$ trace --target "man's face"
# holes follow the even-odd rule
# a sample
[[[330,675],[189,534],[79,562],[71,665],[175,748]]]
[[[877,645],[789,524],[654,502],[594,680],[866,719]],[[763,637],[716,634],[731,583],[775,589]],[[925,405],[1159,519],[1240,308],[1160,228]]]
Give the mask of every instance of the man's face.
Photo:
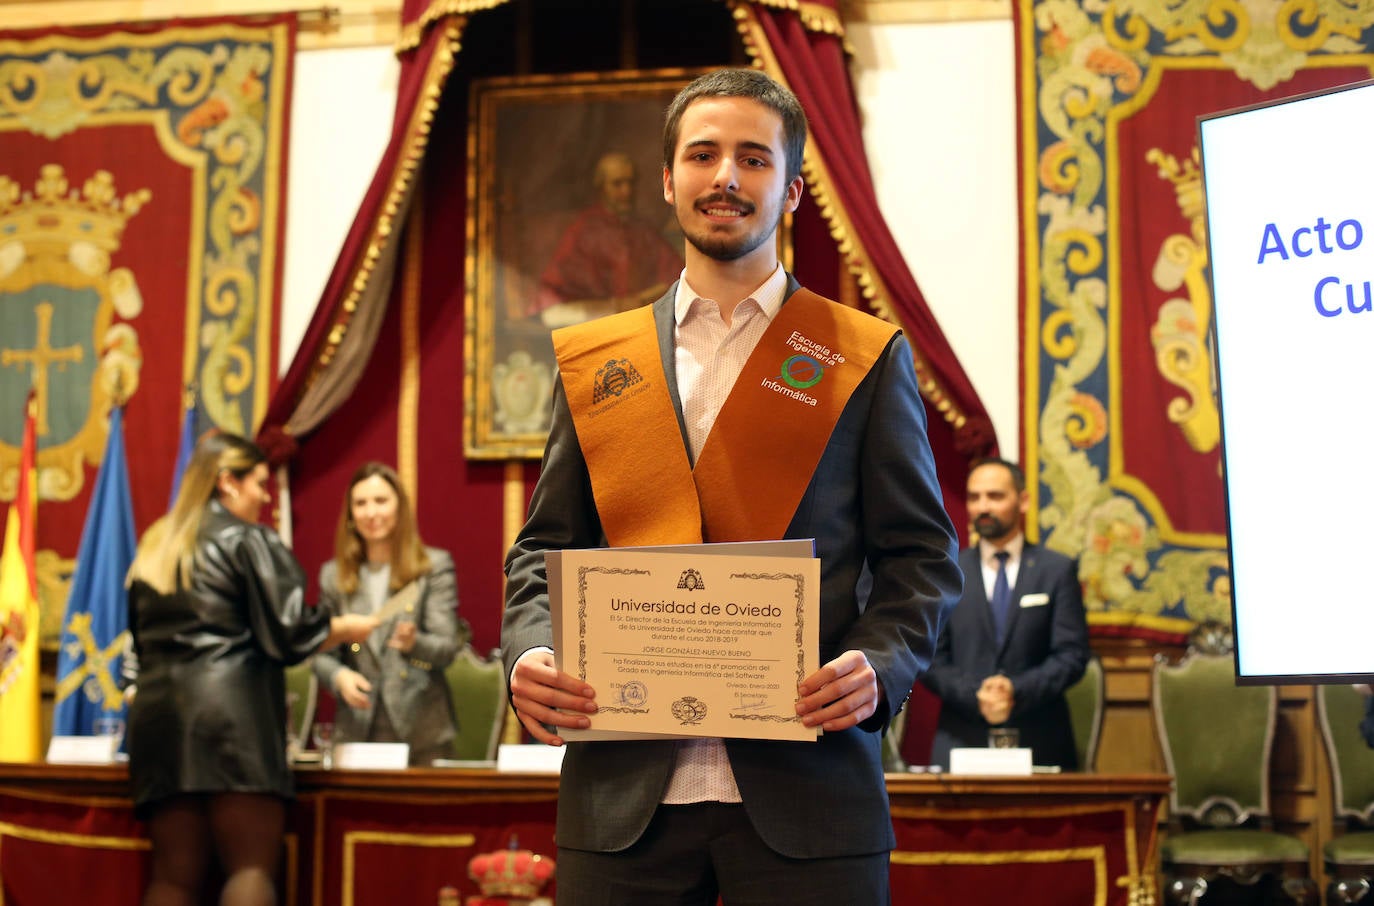
[[[1011,472],[1001,465],[993,463],[979,466],[970,473],[967,485],[966,502],[968,513],[979,536],[992,543],[999,544],[1009,540],[1020,528],[1021,518],[1027,510],[1029,499],[1028,492],[1016,490]]]
[[[664,168],[664,197],[674,208],[677,219],[689,243],[705,256],[721,261],[734,261],[755,253],[766,255],[773,251],[762,247],[772,240],[783,213],[796,210],[803,186],[800,176],[788,183],[781,116],[760,103],[747,98],[709,97],[692,101],[682,116],[672,170]]]
[[[633,164],[628,159],[618,158],[610,158],[603,163],[600,175],[600,185],[603,202],[608,209],[620,217],[628,216],[632,212],[635,186],[635,172]]]

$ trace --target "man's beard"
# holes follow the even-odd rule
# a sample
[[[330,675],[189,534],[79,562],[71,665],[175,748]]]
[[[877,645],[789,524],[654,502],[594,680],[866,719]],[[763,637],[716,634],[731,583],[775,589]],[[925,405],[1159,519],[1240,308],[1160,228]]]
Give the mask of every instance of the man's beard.
[[[990,513],[975,517],[974,527],[981,538],[988,539],[997,539],[1005,536],[1010,532],[1011,526]]]
[[[689,232],[685,234],[689,243],[704,255],[714,260],[725,262],[738,260],[758,248],[763,242],[771,237],[772,233],[766,235],[758,234],[748,234],[733,237],[713,236],[698,236]]]
[[[683,228],[684,236],[691,245],[704,255],[714,260],[725,262],[734,261],[746,256],[774,237],[782,216],[779,212],[779,217],[769,229],[729,236],[716,235],[708,232],[694,233]],[[747,214],[755,214],[757,207],[729,193],[716,193],[698,203],[693,207],[704,207],[716,203],[724,203],[737,208]],[[681,216],[678,223],[681,227]]]

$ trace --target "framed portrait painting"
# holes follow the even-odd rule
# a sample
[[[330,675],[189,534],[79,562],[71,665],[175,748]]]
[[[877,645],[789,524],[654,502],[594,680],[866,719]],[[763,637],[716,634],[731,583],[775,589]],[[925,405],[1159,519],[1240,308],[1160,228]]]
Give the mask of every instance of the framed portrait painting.
[[[551,394],[556,368],[550,334],[553,329],[655,301],[677,279],[683,266],[683,237],[662,191],[662,127],[666,106],[698,72],[678,69],[578,75],[505,77],[473,81],[468,142],[468,246],[466,284],[465,454],[470,457],[492,459],[538,458],[543,453],[551,415]]]

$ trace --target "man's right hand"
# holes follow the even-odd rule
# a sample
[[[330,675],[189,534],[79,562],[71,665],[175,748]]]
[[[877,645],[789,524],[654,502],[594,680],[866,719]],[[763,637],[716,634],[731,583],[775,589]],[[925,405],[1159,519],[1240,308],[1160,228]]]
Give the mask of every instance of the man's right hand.
[[[986,678],[981,685],[977,695],[980,713],[990,725],[1000,725],[1008,720],[1014,705],[1014,695],[1012,683],[1006,676],[1000,674]]]
[[[534,739],[549,745],[561,746],[565,741],[544,726],[586,729],[591,725],[587,715],[597,712],[594,689],[583,681],[556,669],[554,656],[551,652],[535,650],[525,654],[517,662],[511,675],[511,699],[521,723]]]
[[[360,673],[348,668],[342,668],[335,672],[334,681],[335,690],[349,707],[361,710],[370,707],[370,699],[368,694],[372,689],[370,682]]]

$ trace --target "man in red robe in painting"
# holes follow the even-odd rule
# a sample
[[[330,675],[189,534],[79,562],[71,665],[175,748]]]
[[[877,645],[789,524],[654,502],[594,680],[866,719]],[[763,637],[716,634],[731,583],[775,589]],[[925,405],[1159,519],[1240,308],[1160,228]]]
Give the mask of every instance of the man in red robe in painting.
[[[678,277],[684,264],[681,251],[674,248],[654,225],[634,212],[636,169],[628,154],[612,151],[601,156],[595,170],[595,182],[601,201],[579,213],[562,235],[552,257],[543,272],[530,314],[537,314],[550,328],[576,323],[653,302]]]

